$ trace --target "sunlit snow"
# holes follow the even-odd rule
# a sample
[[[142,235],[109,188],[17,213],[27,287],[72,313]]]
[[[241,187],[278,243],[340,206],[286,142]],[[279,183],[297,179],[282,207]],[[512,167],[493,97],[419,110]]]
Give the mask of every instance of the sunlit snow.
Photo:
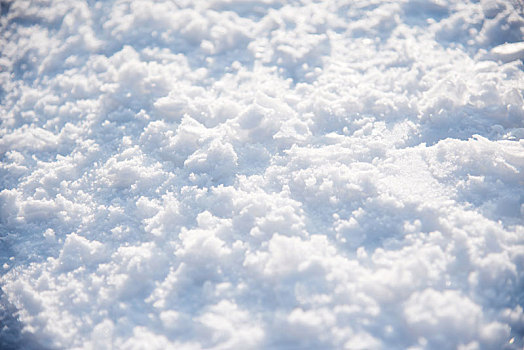
[[[0,349],[309,349],[521,349],[524,345],[524,3],[519,0],[225,0],[191,1],[0,0]]]

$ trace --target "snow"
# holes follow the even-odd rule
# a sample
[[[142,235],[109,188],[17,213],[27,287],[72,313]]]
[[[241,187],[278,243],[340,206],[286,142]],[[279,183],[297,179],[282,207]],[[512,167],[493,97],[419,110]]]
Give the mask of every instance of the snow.
[[[0,31],[0,349],[522,349],[524,342],[524,104],[523,96],[524,8],[520,1],[502,0],[281,1],[271,0],[155,1],[9,0],[1,2]]]

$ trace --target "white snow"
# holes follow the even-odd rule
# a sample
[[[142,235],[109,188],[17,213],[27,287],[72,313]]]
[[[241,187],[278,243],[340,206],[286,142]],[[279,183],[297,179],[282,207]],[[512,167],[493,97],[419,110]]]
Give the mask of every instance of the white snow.
[[[187,1],[2,0],[0,28],[0,349],[521,349],[524,345],[524,4],[515,0],[393,0],[389,1],[239,0]]]

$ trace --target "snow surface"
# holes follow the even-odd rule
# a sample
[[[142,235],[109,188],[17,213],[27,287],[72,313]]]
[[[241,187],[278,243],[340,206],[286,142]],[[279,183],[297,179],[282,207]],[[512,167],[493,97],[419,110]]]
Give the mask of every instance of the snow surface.
[[[0,70],[0,267],[1,271],[0,349],[521,349],[524,344],[524,70],[524,5],[521,1],[481,0],[337,0],[83,1],[77,0],[1,1]]]

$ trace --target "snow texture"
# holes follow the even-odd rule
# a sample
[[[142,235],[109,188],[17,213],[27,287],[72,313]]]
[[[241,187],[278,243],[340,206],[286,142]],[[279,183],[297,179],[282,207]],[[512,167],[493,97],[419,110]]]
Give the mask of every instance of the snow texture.
[[[135,0],[1,0],[0,34],[0,295],[0,349],[522,349],[524,333],[524,4],[519,0],[288,0]]]

